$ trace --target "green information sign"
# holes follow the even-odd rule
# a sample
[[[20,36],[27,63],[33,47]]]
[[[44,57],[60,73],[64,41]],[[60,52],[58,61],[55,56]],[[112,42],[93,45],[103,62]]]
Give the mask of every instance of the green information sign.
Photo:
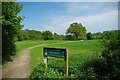
[[[67,77],[68,75],[68,50],[67,49],[55,48],[48,48],[44,47],[44,52],[43,53],[44,57],[44,61],[43,59],[45,66],[46,69],[47,67],[48,56],[53,57],[64,58],[65,62],[65,73]]]
[[[48,56],[55,57],[65,58],[66,56],[66,49],[54,48],[44,48],[44,56]]]

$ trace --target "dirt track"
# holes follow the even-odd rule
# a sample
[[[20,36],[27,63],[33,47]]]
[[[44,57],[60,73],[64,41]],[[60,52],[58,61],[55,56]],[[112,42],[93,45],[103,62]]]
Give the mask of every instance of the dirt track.
[[[2,78],[28,78],[30,72],[29,67],[30,69],[29,64],[29,59],[30,61],[29,57],[30,58],[29,54],[31,49],[33,49],[33,48],[45,45],[47,44],[42,44],[44,45],[33,46],[35,47],[30,47],[22,51],[19,56],[14,59],[13,61],[9,62],[2,67]]]
[[[3,70],[2,73],[2,77],[5,78],[27,78],[28,77],[29,69],[29,54],[28,54],[30,51],[30,49],[24,49],[26,50],[22,51],[22,54],[13,60],[13,61],[6,64],[4,66],[2,69]]]
[[[30,69],[29,64],[30,58],[29,54],[31,49],[42,46],[46,45],[48,44],[41,44],[43,45],[33,46],[35,47],[30,47],[22,51],[19,56],[14,59],[13,61],[9,62],[2,67],[2,78],[28,78],[30,74]],[[54,44],[61,44],[61,42],[60,43],[51,43]],[[62,42],[63,43],[70,43],[68,42]],[[75,41],[70,41],[73,42]]]

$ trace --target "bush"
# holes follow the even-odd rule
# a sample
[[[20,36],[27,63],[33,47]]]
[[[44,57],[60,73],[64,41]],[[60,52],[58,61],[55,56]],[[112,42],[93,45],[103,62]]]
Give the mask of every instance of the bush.
[[[22,19],[21,17],[17,16],[17,15],[20,11],[22,8],[22,6],[15,2],[3,2],[2,5],[2,61],[4,64],[4,61],[12,59],[9,57],[14,54],[15,54],[15,49],[16,51],[15,44],[15,40],[17,31],[21,29],[19,28],[22,28],[22,25],[20,23]]]
[[[91,65],[86,67],[89,68],[91,68],[89,67],[93,68],[94,72],[95,73],[97,78],[100,80],[107,80],[105,79],[110,80],[115,80],[113,79],[117,80],[115,79],[119,80],[120,79],[119,75],[120,77],[120,32],[119,30],[117,31],[118,30],[114,31],[114,34],[111,34],[111,37],[113,37],[108,39],[110,40],[106,39],[108,40],[104,40],[103,45],[104,43],[104,48],[102,52],[101,56],[97,57],[99,58],[93,59],[85,65]]]
[[[46,70],[43,64],[41,64],[36,68],[34,69],[30,76],[30,80],[34,80],[42,78],[42,79],[49,78],[62,78],[63,76],[62,77],[63,74],[58,72],[57,69],[51,68],[47,68]]]
[[[52,32],[48,31],[44,31],[42,34],[44,40],[53,40],[53,36]]]
[[[87,39],[90,40],[92,39],[92,35],[89,31],[89,33],[87,33]]]

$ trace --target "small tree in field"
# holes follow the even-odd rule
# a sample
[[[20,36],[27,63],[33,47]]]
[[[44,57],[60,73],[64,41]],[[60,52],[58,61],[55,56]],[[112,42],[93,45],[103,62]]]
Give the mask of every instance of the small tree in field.
[[[46,40],[53,40],[53,36],[52,32],[48,31],[44,31],[42,35],[43,35],[43,39]]]
[[[87,31],[85,27],[83,27],[81,23],[72,23],[68,29],[67,28],[66,34],[72,34],[70,35],[75,36],[76,41],[78,39],[86,39],[86,31]]]
[[[92,35],[90,31],[88,34],[87,32],[87,39],[90,40],[92,39]]]

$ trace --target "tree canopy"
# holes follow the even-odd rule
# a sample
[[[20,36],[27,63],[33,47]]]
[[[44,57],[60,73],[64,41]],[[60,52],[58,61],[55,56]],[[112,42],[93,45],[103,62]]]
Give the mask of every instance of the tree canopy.
[[[42,35],[43,35],[43,39],[46,40],[52,40],[53,39],[53,35],[52,32],[48,31],[44,31]]]
[[[87,32],[87,39],[90,40],[92,39],[92,35],[90,31],[88,34]]]
[[[85,27],[82,27],[84,26],[80,23],[74,23],[70,24],[70,25],[68,29],[67,28],[66,34],[71,34],[69,35],[75,36],[76,41],[78,39],[86,39],[86,31],[87,31]]]
[[[23,18],[17,15],[21,10],[22,9],[22,5],[17,4],[19,3],[13,2],[3,2],[2,5],[2,59],[3,59],[2,61],[9,59],[10,59],[10,55],[15,54],[15,38],[17,31],[18,31],[24,26],[20,24]]]

